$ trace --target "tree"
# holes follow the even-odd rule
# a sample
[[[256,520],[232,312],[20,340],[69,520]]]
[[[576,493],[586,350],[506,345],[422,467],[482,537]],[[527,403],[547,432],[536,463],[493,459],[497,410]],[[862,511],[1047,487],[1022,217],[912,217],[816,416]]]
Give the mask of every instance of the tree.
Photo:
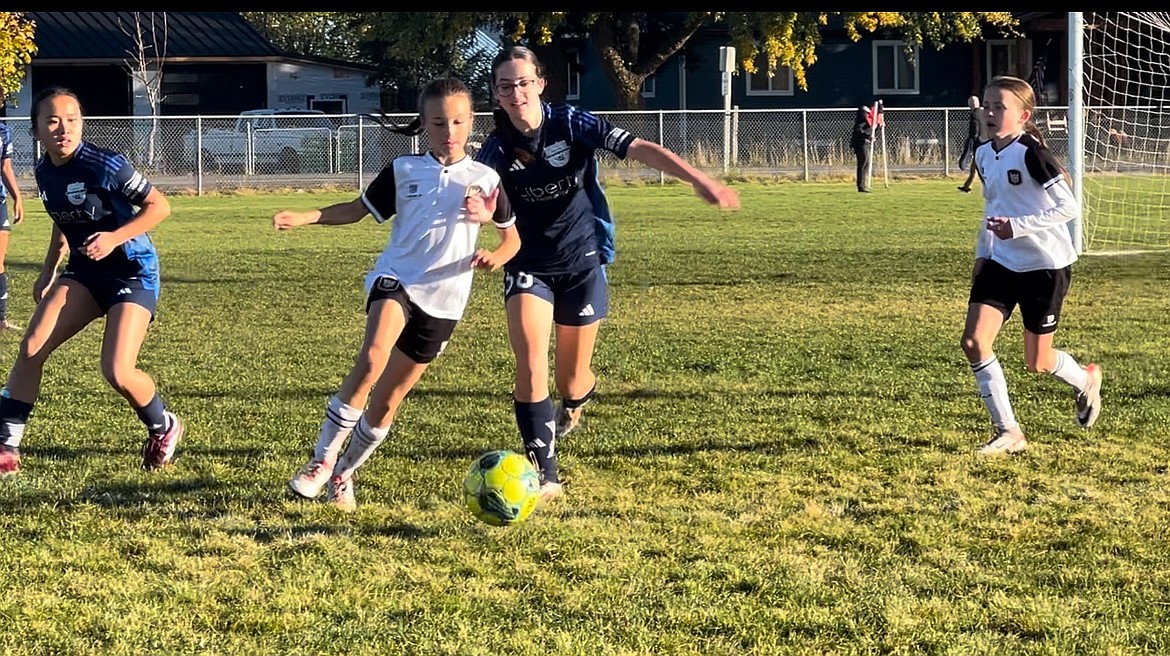
[[[349,61],[362,61],[358,45],[363,36],[359,25],[354,22],[366,14],[357,12],[241,12],[241,16],[260,32],[265,38],[281,51],[295,55],[316,56]]]
[[[373,12],[354,17],[350,25],[363,35],[358,46],[364,60],[371,62],[377,70],[372,80],[386,87],[398,89],[407,109],[413,109],[413,94],[431,80],[439,77],[454,76],[466,83],[483,108],[490,97],[490,60],[498,48],[486,48],[479,30],[483,26],[491,23],[491,14],[465,12],[435,13],[409,12]]]
[[[160,107],[162,100],[161,85],[168,33],[166,12],[148,12],[145,18],[142,12],[130,12],[132,24],[124,23],[119,17],[119,28],[132,40],[134,47],[128,53],[126,64],[131,74],[136,94],[141,91],[151,109],[151,122],[147,137],[145,164],[154,165],[155,159]],[[141,152],[137,147],[134,152]]]
[[[35,35],[35,22],[24,12],[0,12],[0,103],[13,99],[22,86],[25,74],[25,67],[31,63],[32,56],[37,50],[34,39]]]
[[[499,22],[516,42],[528,45],[543,45],[562,35],[588,35],[621,108],[634,109],[643,107],[640,90],[643,82],[669,58],[683,49],[688,41],[702,28],[719,23],[727,25],[741,67],[748,72],[756,72],[756,59],[762,52],[769,72],[783,66],[791,68],[798,86],[807,89],[806,70],[816,62],[816,47],[821,43],[821,31],[833,18],[840,19],[851,40],[858,41],[864,33],[887,31],[901,37],[908,46],[930,44],[937,48],[954,41],[970,41],[980,37],[984,27],[990,25],[1010,30],[1017,23],[1009,12],[558,12],[530,12],[507,16],[495,15],[491,20]]]

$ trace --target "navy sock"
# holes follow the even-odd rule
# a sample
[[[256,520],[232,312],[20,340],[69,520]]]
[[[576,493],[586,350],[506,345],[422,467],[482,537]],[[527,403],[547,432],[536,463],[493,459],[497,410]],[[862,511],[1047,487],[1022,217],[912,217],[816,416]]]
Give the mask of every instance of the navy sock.
[[[6,319],[6,311],[9,294],[8,287],[8,276],[6,272],[0,273],[0,321],[1,321]]]
[[[10,398],[6,390],[0,390],[0,444],[13,448],[18,448],[33,408],[33,404]]]
[[[526,454],[540,473],[541,482],[559,482],[555,449],[555,409],[550,397],[541,401],[530,403],[514,401],[515,418],[520,432]]]
[[[595,383],[587,393],[578,399],[562,399],[562,403],[567,409],[572,410],[579,408],[589,402],[596,392],[597,383]]]
[[[146,425],[147,429],[150,434],[156,434],[163,433],[168,428],[166,424],[165,407],[160,395],[156,393],[150,402],[145,407],[136,409],[137,414],[140,420]]]

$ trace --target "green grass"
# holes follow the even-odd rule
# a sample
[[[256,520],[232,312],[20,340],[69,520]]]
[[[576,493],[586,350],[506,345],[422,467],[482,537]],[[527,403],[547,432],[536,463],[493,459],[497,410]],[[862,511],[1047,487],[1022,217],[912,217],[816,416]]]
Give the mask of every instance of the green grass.
[[[353,197],[349,194],[172,198],[175,212],[154,234],[165,267],[162,301],[140,361],[190,427],[175,465],[153,475],[140,469],[141,425],[99,374],[96,325],[54,354],[23,447],[24,471],[0,484],[0,652],[71,654],[189,653],[224,654],[1153,654],[1170,652],[1170,488],[1166,481],[1170,418],[1168,256],[1087,257],[1078,262],[1056,343],[1083,362],[1098,361],[1105,368],[1105,411],[1092,432],[1076,428],[1071,393],[1060,381],[1024,371],[1020,321],[1014,316],[998,341],[1015,407],[1034,448],[1018,457],[982,460],[973,453],[991,428],[959,346],[981,199],[955,192],[953,180],[903,182],[860,196],[849,183],[740,184],[743,209],[727,214],[704,206],[682,185],[614,187],[609,193],[619,218],[618,261],[611,269],[612,309],[595,356],[601,391],[580,429],[558,445],[569,493],[519,526],[499,530],[476,522],[459,502],[460,479],[470,459],[489,448],[518,448],[510,400],[512,369],[500,299],[501,274],[477,274],[471,304],[449,347],[406,402],[390,437],[358,475],[358,514],[343,516],[322,502],[291,501],[283,487],[311,448],[328,397],[351,365],[363,331],[361,279],[388,237],[370,218],[354,226],[274,233],[269,218],[277,208],[306,209]],[[29,291],[48,243],[49,221],[37,208],[11,238],[12,318],[24,324],[32,310]],[[10,367],[19,338],[0,334],[3,369]]]

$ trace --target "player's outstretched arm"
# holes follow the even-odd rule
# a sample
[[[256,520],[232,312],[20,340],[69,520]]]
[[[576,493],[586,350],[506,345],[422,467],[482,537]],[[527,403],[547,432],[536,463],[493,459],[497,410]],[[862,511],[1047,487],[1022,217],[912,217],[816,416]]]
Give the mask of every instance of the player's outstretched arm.
[[[314,224],[323,225],[342,225],[355,223],[368,215],[369,211],[361,199],[361,197],[348,202],[335,204],[324,208],[301,212],[285,210],[276,213],[273,217],[273,227],[278,230],[287,230],[295,227]]]
[[[724,208],[734,209],[739,207],[738,192],[713,180],[705,174],[692,166],[672,151],[658,144],[637,137],[630,145],[627,151],[627,156],[648,166],[678,178],[692,185],[697,195],[709,203]]]

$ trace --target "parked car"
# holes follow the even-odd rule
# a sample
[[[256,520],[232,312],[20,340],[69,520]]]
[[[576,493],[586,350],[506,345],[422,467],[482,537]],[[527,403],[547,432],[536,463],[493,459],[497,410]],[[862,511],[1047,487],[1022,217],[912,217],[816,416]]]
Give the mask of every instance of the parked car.
[[[231,127],[204,127],[201,138],[193,131],[184,137],[184,157],[193,167],[200,166],[204,171],[229,168],[244,173],[298,173],[305,170],[328,171],[334,168],[335,150],[337,131],[329,116],[319,110],[259,109],[242,112]],[[201,162],[196,156],[202,154]]]

